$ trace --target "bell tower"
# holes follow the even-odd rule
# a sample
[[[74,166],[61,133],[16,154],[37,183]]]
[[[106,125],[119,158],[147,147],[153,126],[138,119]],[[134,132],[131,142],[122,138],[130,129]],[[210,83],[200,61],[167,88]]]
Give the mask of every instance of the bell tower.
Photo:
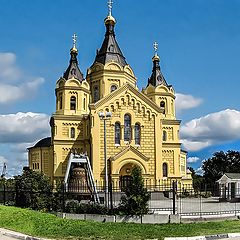
[[[70,58],[69,65],[63,75],[57,82],[55,90],[56,100],[56,110],[50,121],[51,129],[54,160],[54,175],[62,180],[65,175],[69,157],[71,152],[77,153],[90,152],[89,139],[90,139],[89,120],[89,110],[90,88],[88,82],[83,77],[83,75],[79,67],[77,58],[78,52],[76,45],[77,36],[74,33],[73,38],[73,46],[70,50]]]
[[[76,47],[76,39],[77,37],[75,33],[73,36],[73,46],[70,51],[70,60],[69,65],[67,69],[64,73],[62,77],[57,81],[56,86],[55,92],[56,96],[56,114],[65,115],[75,115],[86,114],[88,113],[89,95],[89,86],[87,82],[83,79],[83,75],[79,68],[77,59],[78,51]]]
[[[160,63],[160,58],[157,53],[158,45],[155,41],[154,45],[154,55],[152,59],[153,64],[152,73],[148,81],[147,88],[143,89],[143,93],[145,94],[160,107],[163,111],[164,118],[171,119],[176,119],[175,112],[175,93],[173,88],[172,85],[168,85],[161,71],[159,61]]]
[[[116,21],[112,14],[112,2],[113,1],[109,0],[108,5],[108,15],[104,21],[106,29],[105,36],[104,40],[100,49],[97,51],[94,63],[92,65],[87,72],[87,77],[86,77],[91,89],[91,103],[95,103],[126,83],[136,86],[136,78],[131,67],[127,62],[116,40],[114,27],[115,28]]]

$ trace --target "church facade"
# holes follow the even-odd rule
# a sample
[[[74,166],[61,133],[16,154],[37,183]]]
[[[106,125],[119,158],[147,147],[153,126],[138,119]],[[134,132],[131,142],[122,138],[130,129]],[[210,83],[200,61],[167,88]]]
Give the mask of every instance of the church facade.
[[[65,175],[69,158],[71,152],[80,153],[87,153],[90,160],[94,178],[99,183],[104,182],[105,172],[105,153],[109,164],[108,168],[112,181],[117,183],[120,178],[126,178],[131,174],[131,170],[135,165],[141,168],[145,182],[150,185],[155,185],[167,180],[176,180],[184,184],[192,184],[191,173],[187,170],[186,161],[187,152],[181,149],[179,134],[180,121],[176,119],[175,110],[175,93],[173,87],[167,83],[160,69],[160,59],[156,50],[152,60],[153,64],[151,77],[146,81],[146,86],[143,90],[139,91],[133,70],[126,60],[116,40],[114,29],[116,22],[110,13],[105,20],[106,31],[102,46],[97,52],[94,62],[87,72],[85,79],[78,65],[77,57],[78,53],[75,43],[70,51],[70,63],[64,74],[56,83],[55,93],[56,97],[56,110],[50,119],[51,136],[40,140],[35,146],[28,148],[29,156],[29,167],[34,170],[43,172],[54,181],[63,179]],[[106,136],[106,149],[104,142],[104,136]],[[104,130],[104,122],[106,127]]]

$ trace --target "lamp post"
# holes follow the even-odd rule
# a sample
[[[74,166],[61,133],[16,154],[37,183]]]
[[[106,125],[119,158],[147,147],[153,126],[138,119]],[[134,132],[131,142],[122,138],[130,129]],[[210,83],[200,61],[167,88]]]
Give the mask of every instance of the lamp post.
[[[112,114],[111,112],[105,112],[107,113],[101,112],[98,113],[100,119],[103,120],[104,126],[104,156],[105,172],[105,205],[108,209],[108,202],[109,204],[108,197],[108,172],[107,155],[107,147],[106,130],[106,121],[111,118]]]

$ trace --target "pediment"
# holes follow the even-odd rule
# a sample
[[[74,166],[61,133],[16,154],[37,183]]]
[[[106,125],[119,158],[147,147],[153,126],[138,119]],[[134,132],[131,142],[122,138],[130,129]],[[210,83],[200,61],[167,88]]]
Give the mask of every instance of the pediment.
[[[146,156],[139,151],[135,148],[132,146],[130,145],[128,146],[114,156],[110,158],[110,160],[115,161],[121,159],[119,158],[123,159],[130,158],[146,161],[148,161],[150,158]]]
[[[128,98],[131,103],[134,101],[137,106],[137,102],[141,103],[141,107],[145,107],[146,112],[148,111],[152,114],[157,115],[158,113],[162,113],[162,111],[157,104],[150,100],[147,96],[140,92],[133,86],[132,85],[127,83],[110,94],[100,100],[94,104],[90,104],[90,108],[94,110],[100,110],[107,107],[113,103],[117,101],[121,102],[124,97],[124,99]]]

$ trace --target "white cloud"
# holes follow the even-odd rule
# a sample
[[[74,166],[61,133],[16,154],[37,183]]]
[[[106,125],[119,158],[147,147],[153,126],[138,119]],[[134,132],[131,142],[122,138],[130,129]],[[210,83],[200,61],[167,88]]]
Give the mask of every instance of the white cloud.
[[[32,81],[18,85],[0,84],[0,104],[5,104],[17,101],[18,100],[28,98],[34,95],[36,91],[39,87],[44,81],[44,79],[42,78],[37,78]]]
[[[175,100],[176,105],[176,109],[177,113],[181,113],[184,109],[185,110],[197,107],[203,102],[203,100],[199,98],[197,98],[191,95],[188,95],[180,93],[176,93],[176,102]]]
[[[191,120],[182,126],[180,130],[181,137],[183,140],[182,142],[185,148],[189,151],[197,151],[209,146],[216,144],[223,143],[240,139],[240,112],[236,110],[227,109],[222,111],[214,113],[209,114],[200,118]]]
[[[6,53],[0,53],[0,78],[2,82],[6,82],[18,80],[22,75],[22,73],[20,69],[16,64],[16,55],[12,53],[8,53],[8,52]]]
[[[201,167],[200,167],[195,170],[196,174],[197,174],[202,176],[204,172],[203,171]]]
[[[27,74],[24,74],[24,71],[19,68],[16,63],[16,55],[12,53],[0,53],[0,104],[7,104],[34,96],[40,85],[44,83],[44,79],[40,77],[32,77]]]
[[[195,163],[201,159],[197,157],[188,157],[187,159],[187,163]]]
[[[19,112],[15,114],[1,115],[0,116],[0,142],[3,143],[28,143],[36,141],[36,139],[39,139],[43,137],[49,136],[50,132],[49,121],[49,116],[45,114],[28,112],[26,113]]]

